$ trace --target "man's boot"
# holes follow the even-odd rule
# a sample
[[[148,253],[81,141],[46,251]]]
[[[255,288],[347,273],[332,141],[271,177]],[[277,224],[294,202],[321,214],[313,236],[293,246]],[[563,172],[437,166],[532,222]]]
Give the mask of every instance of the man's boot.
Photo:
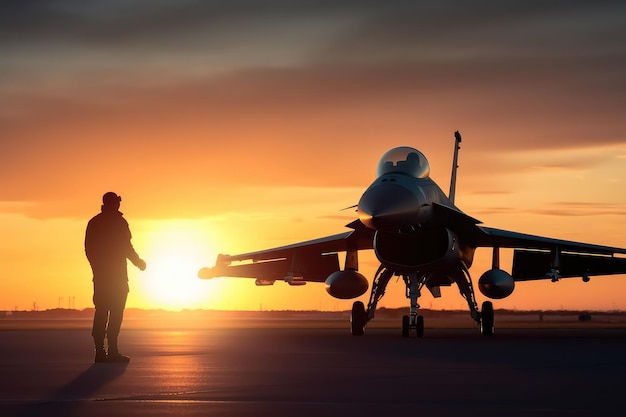
[[[95,357],[94,362],[96,363],[100,363],[107,362],[108,358],[106,352],[104,348],[104,342],[102,341],[96,341],[94,338],[95,348]]]
[[[107,358],[107,362],[114,363],[126,363],[130,362],[130,357],[120,354],[118,349],[117,342],[117,338],[108,338],[108,342],[109,348]]]

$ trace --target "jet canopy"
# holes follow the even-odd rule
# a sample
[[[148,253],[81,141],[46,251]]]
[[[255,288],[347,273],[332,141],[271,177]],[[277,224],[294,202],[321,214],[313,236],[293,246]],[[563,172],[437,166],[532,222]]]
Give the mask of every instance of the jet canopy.
[[[385,153],[378,164],[377,171],[377,177],[391,173],[399,173],[409,175],[418,178],[428,178],[430,171],[430,167],[426,158],[422,153],[415,149],[410,147],[397,147]]]

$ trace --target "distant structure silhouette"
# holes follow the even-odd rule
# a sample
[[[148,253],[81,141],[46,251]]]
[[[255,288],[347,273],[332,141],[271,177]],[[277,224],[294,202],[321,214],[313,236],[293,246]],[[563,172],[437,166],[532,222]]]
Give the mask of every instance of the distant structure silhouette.
[[[141,270],[145,270],[146,264],[136,252],[131,243],[132,237],[128,223],[119,210],[121,199],[115,192],[108,192],[103,195],[101,213],[93,217],[88,223],[85,236],[85,251],[93,272],[93,283],[94,289],[93,300],[95,309],[92,332],[95,348],[95,362],[130,362],[130,357],[119,354],[118,345],[118,338],[121,327],[128,291],[127,259]],[[105,337],[107,342],[108,352],[105,348]]]

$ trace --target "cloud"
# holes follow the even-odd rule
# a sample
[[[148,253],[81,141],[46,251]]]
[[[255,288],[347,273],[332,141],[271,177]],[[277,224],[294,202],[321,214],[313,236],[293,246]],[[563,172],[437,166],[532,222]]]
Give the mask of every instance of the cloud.
[[[583,66],[595,63],[619,64],[605,67],[600,80],[610,73],[619,81],[624,62],[624,5],[617,1],[577,2],[482,2],[476,5],[457,0],[433,3],[401,1],[374,2],[330,1],[264,1],[239,0],[230,2],[198,1],[167,2],[143,1],[86,2],[80,1],[4,2],[0,20],[0,41],[5,49],[21,54],[4,54],[3,63],[9,65],[15,60],[38,54],[43,55],[48,63],[58,62],[59,55],[66,57],[64,50],[76,55],[73,60],[61,60],[66,71],[75,66],[96,70],[98,66],[128,70],[131,64],[145,70],[157,67],[176,68],[186,75],[196,66],[204,74],[222,61],[232,61],[236,55],[248,67],[277,65],[290,55],[300,56],[299,63],[376,65],[416,63],[425,64],[441,63],[466,70],[510,63],[502,77],[517,77],[536,66],[569,69],[569,75],[581,69],[569,66],[573,61]],[[43,53],[53,44],[54,54]]]
[[[585,216],[602,216],[606,215],[621,216],[625,216],[624,207],[620,204],[613,204],[590,202],[575,202],[570,201],[566,202],[557,202],[550,204],[551,207],[539,210],[530,210],[528,213],[551,216],[566,216],[570,217]]]
[[[237,184],[342,187],[364,187],[372,177],[376,160],[388,147],[407,144],[428,148],[431,163],[449,157],[449,133],[459,128],[482,158],[495,149],[505,152],[583,148],[593,144],[624,144],[626,48],[623,2],[501,2],[470,4],[462,1],[428,2],[266,1],[243,0],[230,2],[79,1],[3,2],[0,8],[0,44],[5,52],[0,59],[4,71],[0,97],[0,173],[3,178],[2,201],[53,201],[58,193],[86,197],[86,181],[96,188],[133,181],[134,189],[156,196],[153,187],[171,188],[180,199],[190,199],[196,193]],[[493,161],[475,165],[489,172],[516,167]],[[562,167],[602,162],[576,159],[556,161]],[[551,161],[536,161],[535,166],[553,166]]]
[[[504,196],[512,194],[513,193],[509,191],[495,190],[475,190],[477,191],[472,191],[468,193],[468,194],[480,196]]]
[[[590,2],[492,2],[470,3],[459,1],[445,1],[436,3],[406,2],[393,4],[364,20],[356,30],[347,33],[343,40],[335,43],[335,50],[348,59],[356,57],[366,58],[393,57],[395,53],[404,56],[409,55],[418,60],[444,60],[460,62],[489,58],[496,60],[539,58],[555,60],[565,57],[622,54],[624,47],[617,34],[624,33],[622,13],[626,7],[618,1]],[[588,49],[593,44],[597,49]]]
[[[622,204],[616,204],[589,202],[566,201],[562,202],[545,203],[542,207],[537,209],[529,208],[499,207],[490,207],[483,209],[473,210],[472,214],[478,216],[500,215],[515,216],[533,215],[546,216],[569,217],[604,216],[626,216],[626,213]]]

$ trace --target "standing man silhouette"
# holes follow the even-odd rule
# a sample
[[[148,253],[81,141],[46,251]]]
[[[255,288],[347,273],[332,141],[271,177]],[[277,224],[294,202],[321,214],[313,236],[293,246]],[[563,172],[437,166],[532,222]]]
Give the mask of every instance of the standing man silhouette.
[[[85,242],[85,251],[93,272],[94,293],[93,298],[95,309],[92,332],[95,348],[95,362],[130,362],[130,357],[119,354],[118,345],[118,337],[122,322],[128,291],[127,258],[141,270],[145,270],[146,264],[135,251],[131,243],[131,234],[128,223],[119,210],[121,199],[118,195],[112,192],[103,194],[101,212],[89,221],[86,229]],[[105,350],[105,336],[107,340],[108,352]]]

